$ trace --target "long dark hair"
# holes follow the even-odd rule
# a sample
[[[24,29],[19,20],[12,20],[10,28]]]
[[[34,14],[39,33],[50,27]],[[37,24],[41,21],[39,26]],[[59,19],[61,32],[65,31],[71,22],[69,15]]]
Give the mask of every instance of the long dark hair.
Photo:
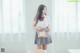
[[[37,25],[38,20],[41,20],[42,14],[42,10],[43,12],[44,7],[47,7],[45,5],[41,4],[38,9],[35,19]],[[45,15],[46,15],[46,14],[45,13]]]

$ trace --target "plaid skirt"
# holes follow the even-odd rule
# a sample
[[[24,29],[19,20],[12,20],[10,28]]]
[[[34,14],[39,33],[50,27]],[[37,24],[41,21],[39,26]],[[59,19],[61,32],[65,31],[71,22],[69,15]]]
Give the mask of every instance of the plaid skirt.
[[[43,38],[39,38],[38,35],[38,31],[36,30],[35,40],[35,44],[38,44],[43,45],[52,43],[51,35],[47,32],[47,35],[46,33],[47,37]],[[42,29],[45,31],[46,31],[46,28]]]

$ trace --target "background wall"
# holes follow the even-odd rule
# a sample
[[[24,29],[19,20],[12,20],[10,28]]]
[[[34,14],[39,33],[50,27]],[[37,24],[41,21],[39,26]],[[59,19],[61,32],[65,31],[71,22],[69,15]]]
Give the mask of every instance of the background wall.
[[[55,16],[54,11],[55,11],[54,8],[55,5],[53,4],[55,4],[54,1],[50,0],[41,0],[43,1],[39,0],[34,0],[36,1],[28,0],[22,0],[22,13],[21,17],[24,17],[26,20],[26,31],[27,29],[26,34],[22,33],[20,34],[14,33],[16,34],[0,34],[0,48],[5,48],[6,49],[6,53],[27,53],[27,50],[30,50],[28,49],[32,50],[37,49],[37,47],[34,43],[35,37],[35,30],[33,28],[33,20],[36,14],[38,6],[41,4],[45,4],[47,6],[48,10],[47,12],[48,14],[51,18],[51,19],[54,18],[54,14]],[[63,33],[56,32],[52,34],[52,38],[53,42],[52,44],[48,45],[48,53],[70,53],[69,50],[70,49],[80,49],[80,42],[79,44],[80,40],[80,36],[79,35],[80,33],[67,33],[65,32]],[[2,17],[2,14],[1,16],[2,12],[2,0],[0,0],[0,17]],[[54,28],[54,25],[53,26]]]
[[[22,0],[22,7],[21,5],[22,8],[21,17],[25,18],[26,22],[26,33],[24,34],[25,33],[21,33],[17,34],[19,33],[10,34],[8,33],[4,34],[0,34],[0,48],[5,48],[6,52],[9,53],[27,53],[27,50],[32,50],[37,49],[37,47],[34,43],[35,37],[35,30],[33,28],[34,17],[35,17],[38,7],[40,4],[45,4],[47,7],[47,11],[48,9],[47,13],[51,18],[52,14],[51,11],[52,13],[51,9],[52,11],[51,4],[51,0],[46,0],[48,1],[44,0],[40,1],[42,0],[34,0],[36,1],[28,0]],[[0,17],[2,17],[2,0],[0,0]],[[51,49],[49,49],[50,51],[48,52],[52,52]]]

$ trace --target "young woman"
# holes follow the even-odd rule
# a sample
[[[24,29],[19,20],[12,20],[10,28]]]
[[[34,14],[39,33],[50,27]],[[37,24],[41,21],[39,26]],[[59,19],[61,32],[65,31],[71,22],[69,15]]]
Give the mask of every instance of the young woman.
[[[36,16],[34,20],[34,29],[36,30],[35,43],[36,45],[37,43],[38,49],[42,49],[46,51],[47,49],[47,44],[52,43],[52,41],[51,37],[48,33],[50,30],[49,20],[49,16],[46,15],[47,9],[47,7],[45,5],[41,4],[38,9]],[[45,31],[46,32],[46,36],[48,37],[38,37],[38,32],[36,31]],[[39,29],[37,26],[38,23],[43,23],[42,26],[43,27]]]

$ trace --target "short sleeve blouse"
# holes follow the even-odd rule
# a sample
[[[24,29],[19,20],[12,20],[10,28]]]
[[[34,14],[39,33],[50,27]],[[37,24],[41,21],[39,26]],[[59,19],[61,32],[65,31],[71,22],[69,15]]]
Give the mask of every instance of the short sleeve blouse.
[[[38,22],[36,26],[38,27],[45,28],[49,25],[50,21],[50,20],[49,16],[45,16],[44,21],[42,21],[38,20]]]

